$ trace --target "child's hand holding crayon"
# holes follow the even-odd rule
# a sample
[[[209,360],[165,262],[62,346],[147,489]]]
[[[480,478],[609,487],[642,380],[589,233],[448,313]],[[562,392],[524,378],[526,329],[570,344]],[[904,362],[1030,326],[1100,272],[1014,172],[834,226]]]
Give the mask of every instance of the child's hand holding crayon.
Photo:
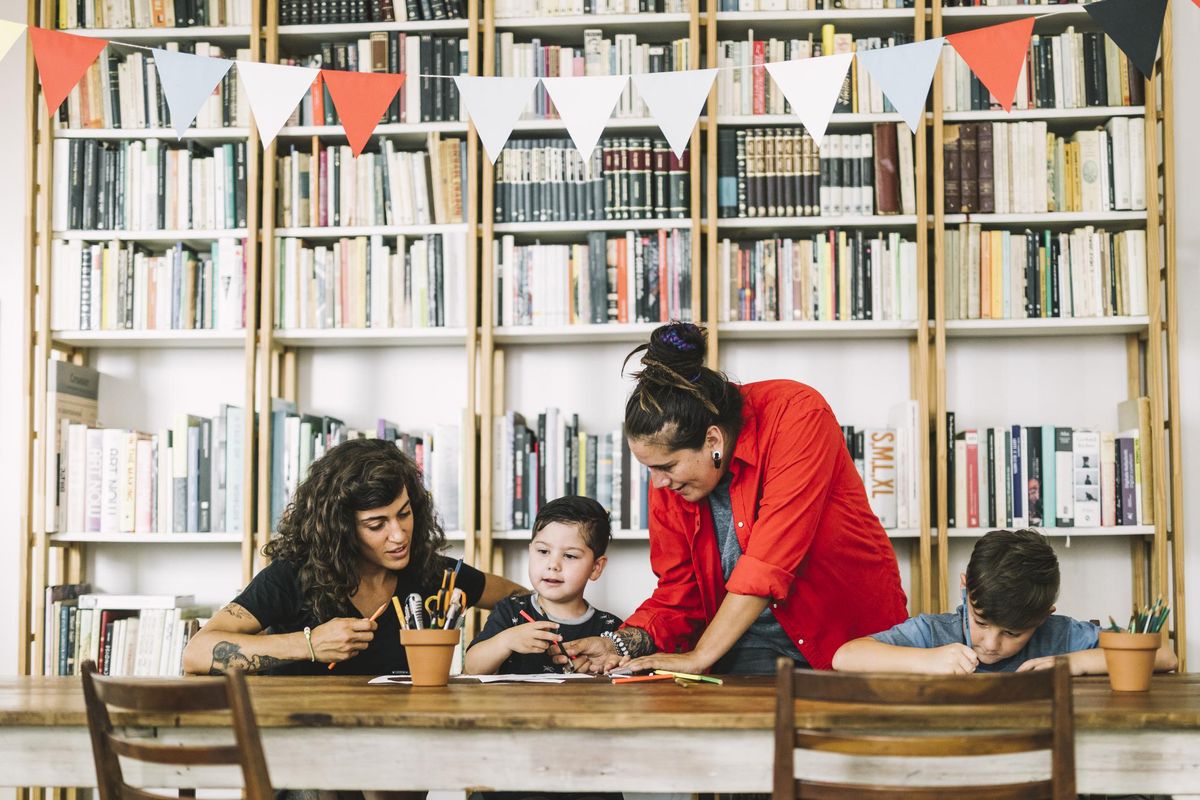
[[[978,656],[972,648],[960,643],[953,643],[947,645],[922,651],[925,662],[921,671],[930,674],[970,674],[975,672],[979,662]]]
[[[505,644],[512,652],[529,654],[546,652],[553,643],[561,641],[561,636],[557,635],[558,624],[550,621],[536,621],[522,624],[508,629],[500,635],[505,637]]]

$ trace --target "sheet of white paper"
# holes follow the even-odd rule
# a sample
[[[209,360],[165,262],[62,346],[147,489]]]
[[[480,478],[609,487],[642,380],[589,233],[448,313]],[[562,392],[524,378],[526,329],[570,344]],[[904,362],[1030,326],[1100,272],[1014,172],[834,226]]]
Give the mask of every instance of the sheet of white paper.
[[[534,683],[561,683],[571,679],[594,679],[599,676],[580,673],[566,674],[548,673],[538,674],[514,674],[476,675],[464,674],[451,676],[451,680],[468,679],[477,680],[484,684],[507,682]],[[377,677],[369,681],[369,685],[393,684],[398,685],[410,685],[412,680],[410,675],[386,675]]]

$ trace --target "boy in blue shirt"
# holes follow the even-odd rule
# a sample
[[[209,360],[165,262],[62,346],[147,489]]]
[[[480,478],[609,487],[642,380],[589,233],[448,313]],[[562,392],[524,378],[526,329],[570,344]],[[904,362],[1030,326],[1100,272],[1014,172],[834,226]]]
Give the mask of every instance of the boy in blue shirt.
[[[466,653],[464,668],[468,674],[530,674],[564,671],[565,666],[553,663],[562,642],[612,632],[620,626],[622,619],[592,606],[583,597],[587,583],[600,578],[607,561],[605,553],[612,534],[609,515],[596,500],[580,496],[565,496],[546,503],[537,514],[529,547],[528,577],[535,593],[506,598],[494,606],[483,629],[471,643]]]
[[[919,615],[882,632],[845,643],[833,656],[834,670],[955,674],[1021,671],[1050,668],[1055,656],[1067,654],[1073,675],[1108,673],[1104,655],[1098,648],[1099,626],[1052,613],[1061,582],[1057,558],[1045,537],[1031,528],[1017,531],[994,530],[983,536],[975,545],[965,574],[959,576],[965,602],[953,613]],[[1170,671],[1177,666],[1176,656],[1165,645],[1156,652],[1155,671]]]

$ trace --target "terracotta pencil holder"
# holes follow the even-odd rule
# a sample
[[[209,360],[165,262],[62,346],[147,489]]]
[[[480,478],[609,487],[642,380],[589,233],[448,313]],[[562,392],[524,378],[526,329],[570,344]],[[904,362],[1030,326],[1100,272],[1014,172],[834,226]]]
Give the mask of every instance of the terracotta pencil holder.
[[[410,630],[401,629],[400,634],[400,641],[405,648],[413,685],[418,686],[443,686],[447,685],[455,648],[460,642],[461,630],[426,629]]]
[[[1112,690],[1136,692],[1149,690],[1155,662],[1155,654],[1162,642],[1161,633],[1134,633],[1101,631],[1099,635],[1099,645],[1103,649]]]

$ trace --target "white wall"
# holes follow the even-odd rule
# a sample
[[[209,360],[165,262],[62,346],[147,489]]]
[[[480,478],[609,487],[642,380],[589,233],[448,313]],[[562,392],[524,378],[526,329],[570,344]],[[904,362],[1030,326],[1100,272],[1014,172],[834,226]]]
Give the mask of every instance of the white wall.
[[[1200,96],[1193,76],[1200,75],[1200,48],[1184,45],[1200,41],[1200,10],[1188,3],[1175,3],[1176,149],[1179,230],[1177,259],[1180,288],[1182,427],[1185,434],[1184,474],[1186,487],[1196,487],[1200,464],[1200,382],[1200,317],[1190,312],[1194,298],[1200,297],[1200,226],[1186,224],[1200,218],[1200,195],[1190,191],[1192,181],[1200,181],[1200,154],[1189,143],[1200,129]],[[0,114],[0,175],[5,176],[0,198],[0,387],[0,442],[18,442],[22,435],[24,389],[20,380],[22,314],[24,181],[26,159],[23,42],[0,63],[0,106],[10,113]],[[576,406],[586,426],[601,429],[618,423],[623,393],[614,376],[625,348],[601,346],[602,355],[589,354],[589,362],[605,371],[580,378],[612,388],[590,394],[570,386],[571,399],[551,397],[535,379],[544,373],[518,348],[510,355],[508,399],[512,407],[529,413],[555,401],[564,407]],[[369,425],[377,415],[413,417],[421,424],[443,421],[430,404],[431,396],[394,400],[409,387],[408,366],[392,354],[374,356],[378,392],[343,409],[339,381],[301,384],[301,401],[316,410],[344,414],[351,425]],[[0,674],[15,673],[20,488],[20,460],[10,450],[0,457],[0,587]],[[1113,543],[1076,541],[1063,553],[1065,586],[1075,586],[1063,610],[1093,617],[1095,606],[1111,597],[1128,604],[1127,550]],[[878,424],[866,406],[859,408],[862,385],[839,370],[842,355],[852,359],[855,343],[814,347],[791,345],[784,353],[788,374],[811,382],[827,394],[841,418],[849,424]],[[649,572],[639,545],[614,543],[611,569],[594,599],[617,613],[628,613],[632,599],[612,591],[617,574],[627,574],[634,594],[648,586]],[[1189,582],[1189,656],[1194,670],[1200,663],[1200,503],[1187,503],[1186,547]],[[978,380],[956,381],[951,400],[978,409],[974,425],[1019,417],[1025,408],[1010,395],[1002,408],[982,404],[988,397],[986,375]],[[762,348],[729,346],[723,367],[744,380],[762,377]],[[1082,420],[1068,409],[1047,409],[1038,415],[1111,426],[1115,398],[1101,394],[1086,406],[1098,418]],[[152,591],[161,556],[149,553],[126,576],[111,570],[112,581],[127,580]],[[137,385],[139,371],[156,357],[145,354],[134,359],[124,356],[109,357],[121,376],[113,387]],[[899,347],[886,361],[886,386],[895,386],[902,395],[907,379],[907,355]],[[1118,350],[1102,344],[1089,350],[1101,374],[1124,375]],[[951,367],[970,378],[972,355],[988,355],[991,343],[953,350]],[[232,395],[190,396],[187,407],[163,410],[211,413],[218,399],[241,401],[239,388]],[[216,580],[202,594],[227,598],[234,580],[224,565],[211,564]],[[463,394],[461,369],[446,369],[447,406],[460,407]],[[25,0],[0,0],[0,19],[23,20]],[[517,578],[523,574],[522,546],[509,545],[509,572]],[[574,374],[575,349],[564,349],[559,357],[565,374]],[[1121,379],[1098,383],[1098,393],[1118,391]],[[1040,350],[1042,356],[1070,357],[1051,343]],[[1048,394],[1042,384],[1042,396],[1032,407],[1045,410]],[[340,372],[342,359],[333,354],[327,367]],[[958,570],[966,554],[955,551],[951,567]],[[1073,598],[1079,586],[1087,586],[1079,603]],[[461,362],[441,355],[434,363]],[[1004,361],[1019,363],[1015,352]],[[225,561],[210,553],[205,560]],[[124,413],[112,403],[111,414]]]

